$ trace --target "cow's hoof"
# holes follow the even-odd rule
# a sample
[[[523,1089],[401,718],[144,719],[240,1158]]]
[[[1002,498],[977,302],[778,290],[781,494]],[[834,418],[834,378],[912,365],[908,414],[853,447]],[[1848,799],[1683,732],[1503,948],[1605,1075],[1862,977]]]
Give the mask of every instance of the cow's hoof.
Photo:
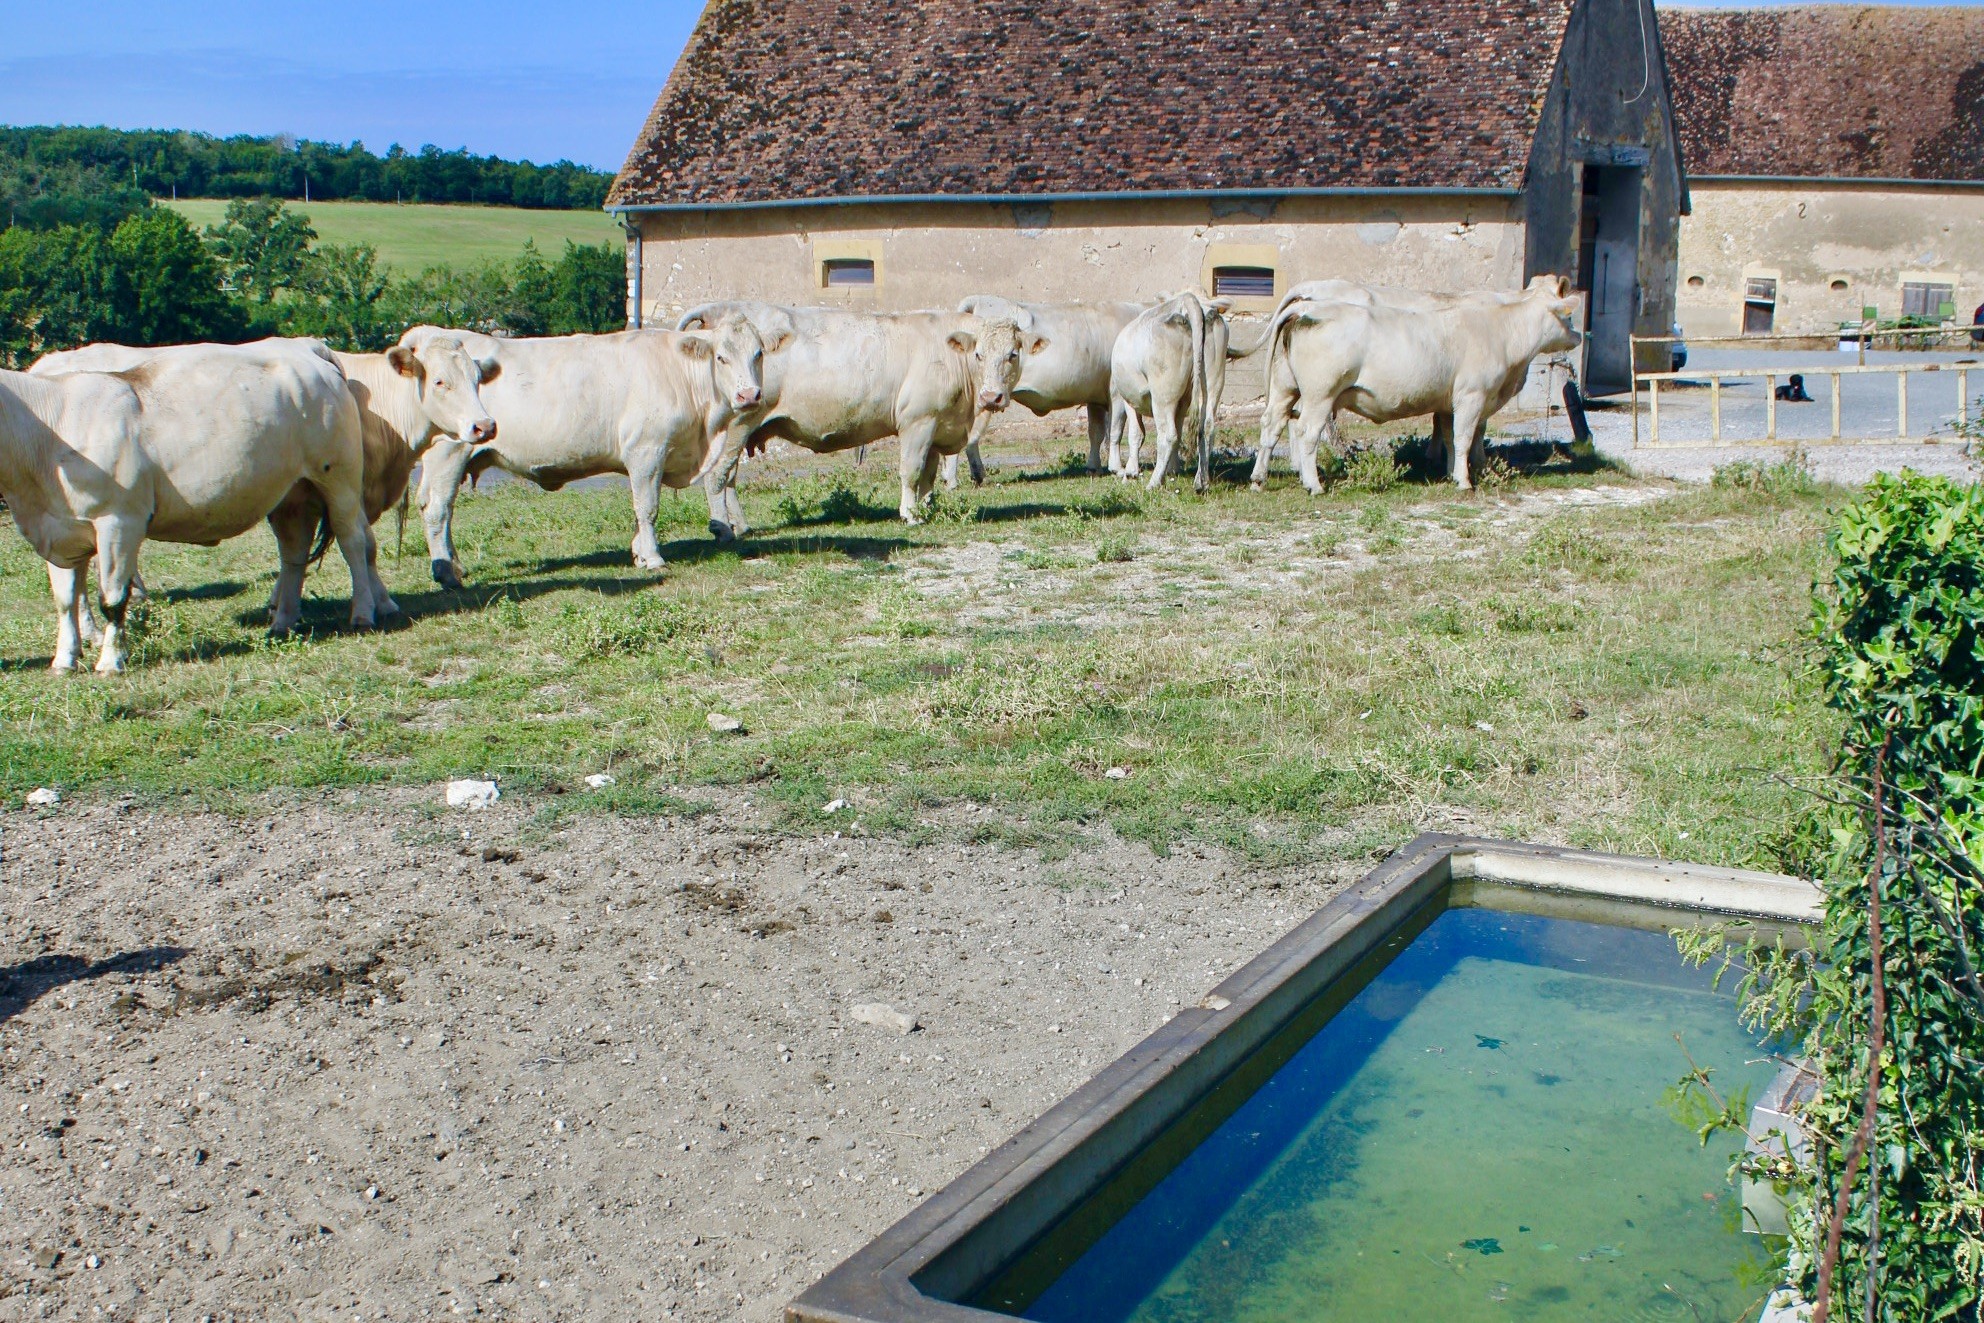
[[[395,618],[403,615],[403,609],[392,597],[386,597],[375,604],[375,615],[380,618]]]
[[[737,536],[730,524],[721,520],[713,519],[709,521],[708,528],[712,538],[719,543],[727,543],[737,541]]]
[[[75,671],[77,663],[74,658],[67,659],[57,658],[52,660],[49,669],[52,674],[64,675],[71,674]]]
[[[94,669],[98,675],[117,675],[123,673],[125,666],[125,657],[121,655],[115,656],[105,655],[99,659]]]
[[[653,556],[635,555],[633,559],[636,568],[647,571],[658,572],[665,569],[665,563],[659,555]]]
[[[451,590],[458,590],[462,588],[463,582],[458,569],[451,561],[440,559],[431,560],[430,570],[433,580],[442,587]]]

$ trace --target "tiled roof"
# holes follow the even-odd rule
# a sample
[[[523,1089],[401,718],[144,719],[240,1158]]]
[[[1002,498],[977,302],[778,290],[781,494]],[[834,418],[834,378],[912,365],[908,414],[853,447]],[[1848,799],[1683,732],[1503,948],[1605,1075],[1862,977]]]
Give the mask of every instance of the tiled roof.
[[[617,180],[609,205],[676,203],[711,205],[842,197],[1370,187],[1519,188],[1572,0],[914,0],[711,0]]]
[[[1662,10],[1660,16],[1685,167],[1692,176],[1738,175],[1984,181],[1984,8],[1817,5],[1792,8],[1712,11]]]

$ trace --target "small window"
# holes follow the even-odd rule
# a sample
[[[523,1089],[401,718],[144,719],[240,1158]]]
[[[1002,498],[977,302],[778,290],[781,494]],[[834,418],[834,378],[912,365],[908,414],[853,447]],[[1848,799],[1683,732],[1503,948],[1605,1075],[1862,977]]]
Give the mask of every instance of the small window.
[[[1743,334],[1768,334],[1773,330],[1778,281],[1774,278],[1748,277],[1745,283],[1745,301],[1743,323]]]
[[[875,263],[872,259],[852,258],[830,258],[822,263],[824,287],[874,286],[875,282]]]
[[[1272,299],[1275,295],[1275,272],[1272,268],[1248,266],[1220,266],[1213,270],[1213,296],[1218,297],[1248,297]]]
[[[1848,280],[1836,278],[1829,282],[1829,288],[1832,292],[1839,293],[1847,292],[1849,288]]]
[[[1693,275],[1687,278],[1687,286],[1694,289],[1699,289],[1704,287],[1706,282],[1704,277],[1700,275]]]
[[[1907,282],[1902,285],[1902,316],[1937,320],[1954,316],[1954,286],[1947,284],[1939,284]]]

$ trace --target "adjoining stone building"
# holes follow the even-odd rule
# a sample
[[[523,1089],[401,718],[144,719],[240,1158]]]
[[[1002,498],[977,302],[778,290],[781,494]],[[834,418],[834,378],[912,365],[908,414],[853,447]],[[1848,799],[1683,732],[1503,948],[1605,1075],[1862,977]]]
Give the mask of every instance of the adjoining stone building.
[[[1661,19],[1693,209],[1681,225],[1679,317],[1691,335],[1835,330],[1873,307],[1881,319],[1951,313],[1966,323],[1984,296],[1984,7],[1818,6],[1731,11],[1664,10]]]
[[[941,308],[979,291],[1035,300],[1145,298],[1194,287],[1258,313],[1295,282],[1337,276],[1430,289],[1516,289],[1535,273],[1571,274],[1590,294],[1589,389],[1625,389],[1632,333],[1665,334],[1674,319],[1679,214],[1688,205],[1660,36],[1650,0],[1347,0],[1325,7],[1280,0],[711,0],[640,134],[607,203],[630,228],[630,322],[662,323],[696,303],[730,297],[879,309]],[[1236,373],[1229,398],[1259,390]]]

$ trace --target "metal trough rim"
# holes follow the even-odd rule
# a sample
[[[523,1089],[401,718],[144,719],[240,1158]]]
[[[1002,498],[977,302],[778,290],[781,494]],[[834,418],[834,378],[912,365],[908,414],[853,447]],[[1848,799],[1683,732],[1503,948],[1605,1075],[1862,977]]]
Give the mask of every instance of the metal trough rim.
[[[1095,1189],[1121,1165],[1121,1149],[1187,1109],[1342,971],[1378,946],[1439,890],[1457,881],[1800,928],[1819,922],[1821,895],[1812,883],[1783,875],[1475,837],[1428,832],[1410,841],[1225,980],[1199,1004],[1187,1007],[818,1281],[786,1307],[787,1323],[996,1323],[1007,1316],[955,1303],[919,1289],[918,1277],[982,1281],[1048,1231],[1083,1195],[1054,1194],[1050,1187]]]

